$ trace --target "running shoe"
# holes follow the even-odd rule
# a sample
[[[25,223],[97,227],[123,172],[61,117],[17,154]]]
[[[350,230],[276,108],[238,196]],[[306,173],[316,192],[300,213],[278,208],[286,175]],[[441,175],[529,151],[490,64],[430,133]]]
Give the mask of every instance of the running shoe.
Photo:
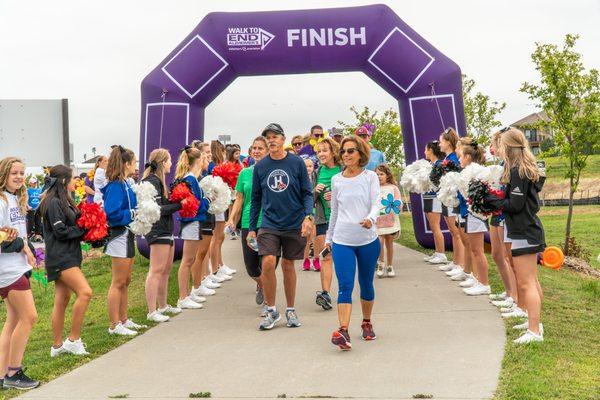
[[[302,266],[303,271],[310,271],[310,259],[306,258],[305,258],[303,264],[303,268]]]
[[[513,304],[507,307],[500,308],[499,312],[500,311],[502,313],[508,313],[514,311],[518,304],[514,303]]]
[[[527,329],[525,333],[521,336],[513,341],[513,343],[518,344],[525,344],[535,342],[541,342],[545,339],[543,339],[543,334],[540,332],[539,336],[528,329]]]
[[[166,315],[164,315],[157,310],[147,314],[147,320],[150,321],[159,323],[169,321],[170,317]]]
[[[201,285],[202,286],[208,289],[216,289],[221,287],[221,284],[214,282],[207,276],[202,282]]]
[[[490,294],[488,299],[496,301],[499,300],[505,300],[507,297],[507,293],[505,292],[503,292],[501,293]]]
[[[490,302],[495,306],[505,308],[512,307],[514,303],[514,300],[511,298],[513,297],[508,297],[504,300],[498,300]]]
[[[257,285],[255,297],[255,301],[257,305],[262,305],[264,302],[264,293],[262,288],[258,286]]]
[[[32,379],[26,375],[23,369],[21,369],[12,376],[4,376],[3,388],[12,388],[20,390],[28,390],[33,389],[39,386],[40,382]]]
[[[202,284],[197,288],[192,288],[192,293],[193,293],[197,296],[203,296],[201,297],[211,296],[215,294],[216,292],[215,290],[204,285],[204,283],[200,283]]]
[[[192,291],[189,296],[189,298],[193,301],[197,303],[202,303],[206,301],[206,298],[201,296],[198,296]]]
[[[478,283],[473,274],[468,274],[466,280],[463,281],[458,285],[463,288],[468,288],[473,286],[477,283]]]
[[[516,330],[524,330],[529,329],[529,324],[527,319],[524,323],[513,326],[513,329]],[[542,335],[544,334],[544,328],[542,323],[539,323],[539,328],[541,336]]]
[[[320,259],[318,258],[313,258],[313,267],[314,271],[320,272],[319,271],[321,270]]]
[[[377,263],[376,272],[376,276],[379,278],[383,278],[384,274],[384,268],[383,264],[378,261]]]
[[[479,282],[478,283],[474,285],[471,287],[463,289],[464,293],[470,296],[489,295],[491,290],[489,285],[484,285]]]
[[[221,278],[225,281],[228,281],[232,279],[233,278],[232,276],[227,274],[221,265],[216,274],[217,277]]]
[[[387,277],[391,278],[395,277],[395,273],[394,269],[392,265],[388,265],[386,268],[386,273]]]
[[[503,313],[501,314],[503,318],[527,318],[527,313],[521,309],[517,306],[511,311],[507,313]]]
[[[108,328],[108,333],[112,335],[112,334],[126,336],[133,336],[137,335],[137,332],[133,330],[129,329],[125,327],[120,323],[118,323],[115,327],[114,329]]]
[[[447,264],[443,264],[438,267],[438,270],[446,272],[450,271],[456,267],[456,265],[452,262],[451,262]]]
[[[264,318],[259,325],[259,330],[269,330],[273,328],[275,324],[276,323],[281,320],[281,316],[279,312],[275,309],[273,310],[268,310],[267,308],[267,314]]]
[[[51,346],[50,355],[52,357],[56,357],[62,354],[66,353],[66,351],[63,346],[63,344],[61,344],[61,346],[57,348],[56,348],[53,346]]]
[[[338,330],[333,332],[331,340],[332,344],[339,347],[342,350],[347,351],[351,349],[352,347],[349,334],[348,334],[347,330],[341,328]]]
[[[448,261],[446,255],[442,253],[438,253],[433,256],[433,257],[426,261],[429,262],[431,264],[446,264]]]
[[[123,326],[128,329],[138,330],[140,329],[144,329],[148,327],[147,325],[141,325],[134,322],[130,319],[127,319],[126,321],[122,323]]]
[[[216,274],[210,274],[207,276],[213,283],[217,283],[219,284],[223,283],[226,279]]]
[[[468,276],[465,272],[461,270],[461,271],[451,276],[450,277],[452,281],[462,281],[467,279],[468,277]]]
[[[178,300],[177,305],[178,308],[185,309],[199,309],[203,308],[202,304],[197,303],[193,301],[190,297],[187,297],[181,300]]]
[[[331,310],[332,308],[332,300],[329,294],[321,291],[317,291],[316,300],[316,304],[320,306],[325,310]]]
[[[462,267],[455,264],[454,267],[454,268],[447,272],[446,273],[447,276],[451,277],[458,274],[464,273],[464,271]]]
[[[89,352],[86,351],[85,345],[82,341],[81,338],[74,341],[71,341],[71,340],[67,338],[64,342],[62,347],[63,347],[65,351],[71,354],[76,355],[89,355]]]
[[[366,321],[363,321],[361,325],[362,335],[363,340],[369,341],[377,339],[371,323]]]
[[[237,270],[234,269],[224,264],[221,266],[228,275],[232,275],[237,273]]]
[[[293,328],[302,326],[301,325],[301,324],[296,313],[295,309],[286,309],[285,315],[287,320],[287,327]]]
[[[268,306],[265,304],[264,303],[261,309],[260,317],[266,317],[268,314]]]
[[[164,308],[158,308],[157,311],[161,314],[178,314],[182,312],[182,311],[180,308],[171,306],[172,305],[167,304]]]
[[[435,253],[433,254],[427,255],[426,254],[423,258],[424,261],[428,261],[430,259],[434,257]]]

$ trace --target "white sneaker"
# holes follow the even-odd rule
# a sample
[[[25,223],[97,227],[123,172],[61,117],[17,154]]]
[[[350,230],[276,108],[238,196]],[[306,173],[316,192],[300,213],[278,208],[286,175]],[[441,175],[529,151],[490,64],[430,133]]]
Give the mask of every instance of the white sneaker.
[[[157,310],[147,314],[147,320],[159,323],[169,321],[170,317],[162,314]]]
[[[128,319],[123,323],[122,323],[125,328],[130,329],[136,330],[143,329],[149,327],[146,325],[141,325],[134,322],[130,319]]]
[[[215,289],[221,287],[221,284],[218,283],[213,281],[208,276],[202,281],[201,285],[208,289]]]
[[[267,304],[263,304],[262,307],[260,315],[260,317],[266,317],[268,313],[268,308]]]
[[[182,311],[180,308],[171,306],[168,304],[163,308],[158,308],[157,311],[161,314],[178,314],[182,312]]]
[[[528,329],[527,330],[522,336],[521,336],[517,339],[514,340],[513,343],[518,344],[525,344],[533,342],[542,342],[543,340],[543,335],[540,330],[540,335],[538,335],[532,332]]]
[[[527,319],[524,323],[513,326],[513,329],[516,330],[524,330],[529,329],[529,324]],[[544,331],[543,325],[541,322],[539,325],[540,334],[543,335]]]
[[[204,297],[195,295],[192,291],[189,296],[189,298],[193,301],[197,303],[202,303],[206,301],[206,298]]]
[[[461,266],[455,265],[453,269],[447,272],[446,273],[447,276],[451,276],[450,277],[464,272],[463,268]]]
[[[204,297],[207,296],[212,296],[217,292],[213,289],[210,289],[202,284],[197,288],[191,290],[195,295]]]
[[[458,273],[451,276],[451,280],[454,281],[462,281],[468,278],[469,276],[469,275],[462,271]]]
[[[444,264],[438,267],[438,270],[446,272],[450,271],[455,268],[456,268],[456,265],[452,262],[451,262],[447,264]]]
[[[220,277],[221,278],[225,280],[223,281],[228,281],[232,279],[233,277],[227,273],[223,267],[222,265],[218,270],[216,276]]]
[[[394,269],[392,265],[390,265],[386,267],[386,271],[387,277],[391,278],[395,277],[395,273]]]
[[[210,274],[207,276],[213,283],[217,283],[219,284],[223,283],[226,279],[216,274]]]
[[[468,274],[466,279],[458,285],[463,288],[468,288],[473,286],[478,282],[473,275],[474,274]]]
[[[424,261],[428,261],[432,258],[434,257],[435,253],[430,255],[425,255],[423,258]]]
[[[513,304],[507,307],[503,307],[498,310],[502,313],[508,313],[514,311],[518,304],[514,303]]]
[[[72,341],[68,338],[63,342],[62,346],[66,353],[67,352],[71,354],[78,355],[86,355],[90,354],[86,351],[85,347],[85,345],[81,340],[81,338],[74,341]]]
[[[177,304],[177,308],[178,307],[182,309],[200,309],[203,307],[202,304],[197,303],[193,301],[190,297],[187,297],[182,300],[178,300]]]
[[[516,318],[514,317],[521,318],[527,318],[527,313],[525,312],[517,306],[511,312],[503,313],[502,312],[502,317],[505,318]]]
[[[489,285],[484,285],[479,282],[473,286],[468,288],[463,289],[463,292],[468,295],[472,296],[485,295],[489,295],[491,291],[491,289]]]
[[[492,301],[492,304],[497,307],[507,308],[512,306],[514,303],[514,299],[513,301],[512,297],[508,297],[504,300],[502,300]]]
[[[384,267],[383,263],[382,263],[378,261],[377,263],[376,270],[376,276],[379,278],[383,278],[384,274]]]
[[[501,300],[505,300],[507,297],[507,293],[505,292],[501,292],[503,293],[490,294],[489,297],[490,300],[495,300],[493,301]]]
[[[50,355],[52,357],[56,357],[62,354],[64,354],[68,352],[63,348],[64,343],[58,348],[53,347],[55,346],[51,346]]]
[[[433,257],[426,261],[432,264],[446,264],[448,261],[446,255],[442,253],[435,253]]]
[[[228,275],[232,275],[237,273],[237,270],[234,269],[224,264],[220,267],[224,269],[227,274]]]
[[[129,329],[123,326],[123,324],[119,323],[114,327],[116,328],[113,329],[109,328],[108,331],[109,334],[113,334],[127,336],[133,336],[137,335],[137,332]]]

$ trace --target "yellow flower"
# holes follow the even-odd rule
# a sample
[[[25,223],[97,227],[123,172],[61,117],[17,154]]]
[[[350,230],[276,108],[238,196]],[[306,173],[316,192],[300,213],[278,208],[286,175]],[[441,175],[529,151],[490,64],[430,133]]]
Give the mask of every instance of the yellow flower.
[[[316,153],[318,149],[317,147],[318,143],[324,141],[324,138],[319,138],[317,139],[311,138],[309,142],[313,147],[313,149]]]

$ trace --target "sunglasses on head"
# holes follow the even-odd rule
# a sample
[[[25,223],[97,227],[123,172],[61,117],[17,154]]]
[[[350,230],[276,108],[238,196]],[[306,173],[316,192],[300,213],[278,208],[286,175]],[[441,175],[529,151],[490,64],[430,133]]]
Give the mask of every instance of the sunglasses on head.
[[[340,155],[345,155],[343,154],[348,153],[350,155],[354,154],[357,150],[356,148],[349,148],[347,149],[341,149],[340,151]]]

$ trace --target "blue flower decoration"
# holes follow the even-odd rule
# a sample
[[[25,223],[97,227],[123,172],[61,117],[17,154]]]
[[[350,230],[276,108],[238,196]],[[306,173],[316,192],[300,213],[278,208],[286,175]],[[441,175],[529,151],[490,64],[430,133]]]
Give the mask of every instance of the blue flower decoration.
[[[391,193],[386,196],[388,197],[381,200],[381,204],[385,207],[385,213],[389,215],[392,211],[396,214],[400,214],[400,209],[402,204],[401,200],[394,200],[394,196]]]

